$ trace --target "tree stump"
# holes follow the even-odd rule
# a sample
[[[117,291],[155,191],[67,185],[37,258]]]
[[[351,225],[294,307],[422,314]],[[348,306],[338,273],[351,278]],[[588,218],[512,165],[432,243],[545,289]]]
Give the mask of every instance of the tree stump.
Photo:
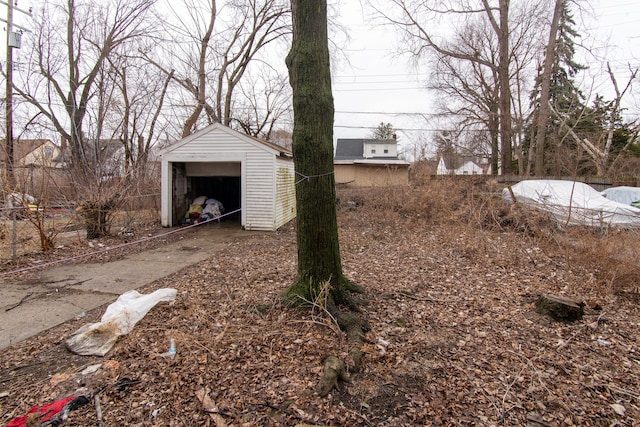
[[[541,295],[536,303],[536,312],[540,314],[547,315],[557,321],[567,322],[571,322],[582,319],[584,312],[584,303],[571,298],[552,295]]]

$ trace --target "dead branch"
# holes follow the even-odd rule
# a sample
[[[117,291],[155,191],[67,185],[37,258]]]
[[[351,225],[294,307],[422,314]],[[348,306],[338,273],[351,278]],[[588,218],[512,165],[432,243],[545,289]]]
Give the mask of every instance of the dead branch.
[[[394,294],[394,295],[398,297],[405,297],[418,301],[426,302],[447,303],[452,303],[463,302],[463,300],[459,299],[455,299],[447,300],[437,299],[429,297],[419,297],[411,295],[405,292],[400,291]]]

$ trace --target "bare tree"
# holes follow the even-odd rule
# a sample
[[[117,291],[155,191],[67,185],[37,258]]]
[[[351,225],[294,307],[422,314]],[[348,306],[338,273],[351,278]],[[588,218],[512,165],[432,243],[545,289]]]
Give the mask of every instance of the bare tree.
[[[122,145],[122,161],[125,173],[132,176],[136,184],[140,185],[145,181],[148,163],[152,148],[158,141],[158,128],[166,128],[166,121],[160,120],[172,75],[165,76],[155,67],[137,56],[122,55],[109,61],[110,66],[108,75],[111,85],[116,89],[114,95],[115,99],[109,113],[111,119],[109,129],[112,138],[120,141]],[[135,48],[128,50],[135,53]]]
[[[524,24],[518,21],[517,26],[529,28],[526,30],[513,31],[510,17],[512,13],[510,0],[443,1],[391,0],[391,6],[377,7],[378,12],[387,21],[400,30],[408,52],[418,58],[428,53],[435,53],[442,65],[452,71],[458,67],[458,63],[467,63],[475,79],[473,91],[482,88],[478,94],[484,98],[481,102],[486,112],[484,120],[492,129],[497,127],[500,149],[500,166],[503,174],[511,173],[513,133],[512,125],[513,107],[512,86],[519,72],[514,69],[514,58],[520,53],[525,40],[524,35],[529,34],[529,40],[533,39],[530,24]],[[437,37],[436,27],[432,24],[446,18],[459,39],[453,42]],[[469,39],[466,33],[474,19],[479,28],[483,28],[484,34],[473,31],[468,32],[474,36]],[[464,72],[457,75],[458,83],[464,85],[467,79]],[[520,69],[526,67],[527,61],[520,61]],[[484,30],[488,26],[492,31]],[[494,153],[494,167],[496,162]]]
[[[196,38],[198,50],[196,55],[187,55],[184,60],[189,65],[188,69],[195,72],[195,83],[191,80],[192,74],[178,76],[173,68],[169,71],[161,67],[165,72],[167,76],[171,76],[194,97],[195,103],[192,110],[184,122],[182,133],[183,138],[192,133],[205,106],[211,109],[207,102],[207,77],[208,55],[212,36],[217,16],[217,5],[216,0],[210,0],[201,5],[193,1],[187,1],[184,8],[179,11],[174,11],[175,16],[180,17],[186,10],[190,18],[189,22],[179,19],[181,25],[173,28],[178,29],[188,38]],[[203,16],[207,21],[200,21]]]
[[[235,105],[232,123],[237,123],[244,133],[267,140],[273,140],[273,134],[276,127],[283,119],[290,117],[291,97],[290,87],[285,76],[280,75],[270,67],[263,67],[261,72],[253,73],[258,76],[250,75],[240,85],[241,95]]]
[[[499,69],[497,65],[500,61],[499,43],[495,32],[485,30],[488,24],[485,14],[475,14],[465,18],[445,44],[447,50],[466,55],[463,58],[432,50],[433,55],[432,70],[428,87],[439,92],[437,106],[443,119],[447,119],[449,127],[454,126],[462,139],[457,142],[462,145],[466,144],[477,155],[484,155],[490,153],[492,174],[498,172],[500,148],[500,96]],[[528,110],[523,99],[531,83],[527,77],[531,73],[532,63],[539,49],[540,41],[538,37],[540,22],[540,16],[544,14],[540,5],[520,4],[511,9],[510,46],[510,80],[512,99],[513,144],[515,157],[521,160],[520,137],[518,132],[525,120]]]
[[[128,184],[126,179],[113,180],[113,174],[106,172],[103,161],[109,157],[106,153],[108,146],[102,137],[108,110],[113,106],[114,88],[109,77],[109,60],[119,54],[122,47],[133,40],[144,38],[153,33],[153,22],[147,18],[153,9],[156,0],[117,0],[112,2],[100,3],[82,0],[50,0],[45,2],[38,14],[34,15],[35,27],[33,45],[29,52],[28,68],[23,81],[15,84],[15,92],[34,107],[40,115],[45,116],[65,143],[65,158],[78,199],[84,208],[82,212],[87,220],[87,237],[97,237],[108,232],[110,210],[117,206],[124,196]]]
[[[550,26],[548,42],[546,48],[543,69],[540,78],[540,107],[538,113],[537,121],[536,140],[530,149],[535,149],[535,176],[541,176],[544,174],[544,149],[547,123],[549,116],[549,107],[550,87],[552,71],[554,64],[555,47],[560,19],[561,15],[567,0],[556,0],[554,11]]]
[[[623,97],[630,91],[633,82],[637,77],[640,69],[629,67],[630,74],[625,86],[621,89],[609,64],[607,64],[607,70],[615,95],[614,99],[604,109],[605,117],[590,118],[602,127],[596,128],[595,134],[581,136],[574,126],[570,125],[569,119],[561,114],[553,105],[549,103],[551,114],[560,122],[568,137],[576,143],[578,147],[586,153],[593,162],[598,176],[605,176],[610,169],[614,166],[622,153],[629,149],[631,145],[638,143],[638,136],[639,128],[632,123],[631,135],[627,135],[624,145],[614,152],[614,136],[619,123],[619,119],[622,109],[621,105]]]
[[[221,6],[214,0],[188,0],[186,8],[175,9],[171,22],[167,22],[167,26],[176,34],[176,39],[168,45],[170,49],[165,55],[172,65],[163,65],[166,61],[148,58],[168,76],[173,71],[173,78],[186,93],[184,104],[193,106],[184,124],[182,132],[183,137],[192,133],[203,119],[208,123],[219,122],[228,126],[232,124],[234,111],[234,99],[242,79],[249,71],[251,64],[258,61],[265,48],[290,33],[290,26],[287,21],[290,11],[288,3],[283,0],[250,0],[245,2],[227,1]]]
[[[86,119],[95,97],[95,86],[108,58],[129,40],[145,36],[152,31],[152,25],[145,19],[156,0],[119,0],[102,4],[88,1],[68,0],[64,3],[51,0],[46,2],[36,20],[36,40],[31,54],[28,77],[21,86],[15,85],[16,92],[35,107],[50,120],[56,130],[68,143],[72,165],[81,168],[88,164],[86,156],[87,142],[84,129],[87,124]]]
[[[458,149],[463,152],[470,149],[475,154],[490,152],[492,174],[497,174],[499,167],[499,97],[497,69],[474,62],[463,60],[446,55],[438,54],[432,69],[431,80],[428,87],[437,91],[442,95],[437,103],[441,115],[457,129]],[[456,35],[455,42],[460,50],[465,50],[486,60],[491,63],[496,62],[498,54],[495,48],[494,37],[491,32],[486,32],[481,22],[471,22]],[[463,138],[468,141],[478,141],[477,136],[482,133],[488,134],[489,147],[475,146],[463,142]]]

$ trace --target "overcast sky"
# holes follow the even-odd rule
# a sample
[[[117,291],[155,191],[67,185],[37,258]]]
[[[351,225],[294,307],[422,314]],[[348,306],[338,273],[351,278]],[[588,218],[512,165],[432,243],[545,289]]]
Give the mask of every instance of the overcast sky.
[[[426,68],[416,70],[408,64],[407,58],[395,58],[396,36],[389,28],[378,25],[362,13],[359,0],[340,0],[340,22],[347,26],[352,39],[346,52],[350,64],[341,63],[333,69],[335,106],[336,110],[334,138],[365,138],[379,122],[390,122],[397,129],[400,140],[406,143],[422,135],[429,135],[434,128],[415,113],[434,113],[429,99],[435,95],[422,89],[428,72]],[[582,84],[587,92],[592,86],[594,92],[605,93],[610,90],[611,85],[606,77],[604,57],[610,61],[621,85],[626,82],[629,74],[627,64],[640,66],[640,2],[636,0],[592,0],[576,18],[581,24],[580,32],[586,36],[582,42],[591,49],[580,51],[592,68],[582,76]],[[626,116],[639,116],[640,104],[629,97],[627,101],[630,109]],[[640,80],[634,90],[640,93]]]
[[[396,128],[401,142],[412,146],[415,139],[431,137],[436,126],[424,120],[434,113],[431,101],[434,94],[423,89],[429,71],[424,65],[418,71],[408,64],[408,58],[395,55],[397,48],[396,35],[393,30],[380,24],[371,18],[371,11],[362,9],[365,0],[328,0],[338,7],[338,21],[346,28],[351,38],[344,52],[348,59],[334,62],[332,71],[334,96],[336,113],[335,118],[334,138],[366,138],[380,122],[390,123]],[[611,93],[611,85],[606,77],[605,67],[606,59],[610,61],[621,85],[625,83],[629,74],[627,64],[640,66],[640,0],[577,0],[585,9],[575,17],[579,23],[584,46],[589,48],[580,51],[582,63],[589,63],[592,68],[583,74],[581,85],[586,92]],[[629,110],[625,113],[629,120],[640,115],[640,95],[635,99],[629,95],[626,99]],[[34,0],[20,0],[18,7],[28,9]],[[24,14],[15,13],[16,23],[24,23]],[[640,80],[633,89],[640,94]],[[4,46],[0,50],[4,58]],[[280,66],[285,66],[281,57]]]

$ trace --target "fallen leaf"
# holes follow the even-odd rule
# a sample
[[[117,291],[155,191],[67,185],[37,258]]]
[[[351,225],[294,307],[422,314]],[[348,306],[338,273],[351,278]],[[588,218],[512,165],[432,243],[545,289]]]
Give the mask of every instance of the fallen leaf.
[[[205,412],[210,413],[218,413],[219,410],[215,402],[208,396],[209,390],[205,388],[202,388],[196,391],[196,396],[201,403],[202,404],[202,408]]]
[[[70,375],[65,373],[61,373],[61,374],[53,374],[50,380],[51,385],[54,386],[66,381],[70,378]]]
[[[621,416],[625,416],[626,410],[626,409],[623,405],[617,404],[611,404],[610,406],[616,414],[620,415]]]

